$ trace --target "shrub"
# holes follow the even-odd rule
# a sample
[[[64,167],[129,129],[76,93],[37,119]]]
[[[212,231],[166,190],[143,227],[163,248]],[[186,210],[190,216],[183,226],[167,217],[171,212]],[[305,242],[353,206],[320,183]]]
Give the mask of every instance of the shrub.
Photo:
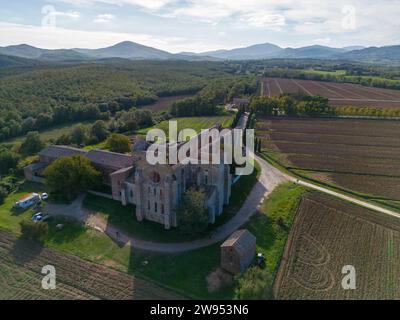
[[[238,284],[235,290],[235,299],[244,300],[266,300],[272,298],[272,289],[271,285],[272,281],[272,277],[268,271],[264,269],[257,267],[253,267],[248,270],[242,275],[238,279]]]
[[[128,137],[120,134],[113,134],[107,139],[106,144],[106,148],[113,152],[121,153],[125,153],[130,151],[130,141]]]

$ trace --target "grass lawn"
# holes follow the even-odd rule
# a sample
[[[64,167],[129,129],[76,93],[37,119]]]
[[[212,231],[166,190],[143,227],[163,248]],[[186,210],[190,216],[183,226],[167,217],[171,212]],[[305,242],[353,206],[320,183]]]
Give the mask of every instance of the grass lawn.
[[[314,74],[327,75],[342,76],[346,75],[346,70],[333,70],[335,71],[319,70],[309,69],[307,70],[302,70],[307,74]]]
[[[74,125],[81,124],[87,125],[95,122],[93,121],[85,121],[83,122],[73,122],[65,124],[54,126],[50,129],[40,131],[40,135],[41,139],[45,142],[49,142],[51,140],[55,140],[62,136],[64,134],[66,134],[70,132]],[[0,145],[12,146],[12,147],[21,143],[22,143],[25,138],[25,135],[19,137],[13,138],[0,143]]]
[[[30,220],[34,213],[32,208],[25,210],[21,210],[13,209],[14,204],[21,198],[26,195],[33,192],[40,193],[44,192],[44,185],[28,182],[26,182],[19,187],[18,190],[12,193],[7,197],[2,205],[0,205],[0,228],[10,231],[13,233],[20,234],[20,222],[24,220]]]
[[[178,132],[184,129],[189,128],[194,130],[199,133],[200,133],[202,129],[209,129],[217,124],[221,124],[222,126],[226,128],[230,126],[233,119],[233,115],[226,115],[222,116],[200,117],[189,117],[175,118],[170,120],[176,120],[178,123]],[[168,139],[169,129],[169,120],[163,121],[156,125],[152,127],[139,130],[138,133],[145,135],[151,129],[157,128],[163,130],[166,134]]]
[[[274,278],[279,266],[289,232],[302,197],[307,189],[292,183],[287,183],[277,187],[272,193],[264,202],[259,213],[251,218],[250,222],[245,227],[257,237],[257,252],[261,252],[265,255],[266,261],[266,268]],[[280,220],[283,221],[283,225],[276,222]]]
[[[105,235],[76,223],[58,219],[50,222],[50,232],[45,242],[47,246],[73,254],[90,261],[102,264],[120,271],[141,277],[147,278],[183,294],[193,298],[206,299],[210,298],[215,299],[230,299],[232,296],[232,288],[228,288],[223,291],[211,294],[208,293],[207,286],[206,277],[219,266],[220,259],[219,252],[219,245],[216,245],[190,252],[179,254],[159,254],[132,249],[128,246],[121,247]],[[59,232],[55,231],[55,225],[60,222],[65,224],[65,231]]]
[[[238,182],[232,187],[231,194],[230,202],[228,206],[225,206],[223,213],[217,218],[215,224],[211,227],[214,228],[219,227],[231,219],[240,208],[243,204],[247,197],[250,193],[256,183],[261,172],[261,168],[259,164],[255,161],[255,169],[251,175],[246,176],[242,176]]]
[[[91,145],[83,147],[83,150],[89,151],[95,149],[107,150],[106,149],[106,141],[103,141],[99,143],[94,145]]]
[[[83,203],[84,207],[92,211],[97,212],[105,216],[108,222],[118,227],[127,233],[139,238],[146,240],[150,240],[162,242],[177,242],[190,240],[187,236],[183,236],[174,228],[166,231],[162,225],[148,221],[137,222],[136,217],[135,208],[133,205],[123,206],[120,202],[112,200],[89,194],[85,198]]]

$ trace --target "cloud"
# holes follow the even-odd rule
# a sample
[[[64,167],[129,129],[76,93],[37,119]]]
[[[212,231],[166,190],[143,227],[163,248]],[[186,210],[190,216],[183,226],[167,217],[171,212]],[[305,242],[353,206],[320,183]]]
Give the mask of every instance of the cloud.
[[[175,2],[177,0],[54,0],[57,2],[61,2],[68,3],[74,5],[90,5],[100,3],[119,6],[128,5],[132,5],[141,7],[152,10],[160,9],[161,8],[168,4]]]
[[[222,24],[244,29],[266,29],[279,32],[281,31],[296,32],[300,35],[324,35],[328,33],[352,33],[356,28],[343,28],[345,16],[353,13],[346,9],[353,7],[356,21],[354,25],[360,30],[367,28],[372,32],[381,28],[387,29],[391,35],[394,29],[398,33],[400,7],[397,0],[350,0],[322,1],[318,0],[186,0],[51,0],[77,5],[88,5],[105,4],[117,6],[134,6],[142,9],[145,13],[167,18],[177,19],[186,24],[200,22],[215,26]],[[382,32],[382,37],[386,36]]]
[[[320,38],[316,39],[312,42],[314,42],[314,44],[327,45],[330,43],[331,43],[332,39],[328,37],[324,38]]]
[[[47,14],[50,15],[52,15],[58,17],[64,17],[71,18],[75,19],[80,18],[81,15],[80,12],[76,11],[69,11],[65,12],[57,11],[51,11]]]
[[[94,20],[95,23],[110,23],[115,17],[115,15],[111,14],[99,14]]]
[[[261,28],[272,29],[278,31],[282,29],[281,27],[285,26],[285,17],[281,14],[268,12],[264,12],[259,12],[244,13],[240,21],[244,23],[245,27],[246,26]]]

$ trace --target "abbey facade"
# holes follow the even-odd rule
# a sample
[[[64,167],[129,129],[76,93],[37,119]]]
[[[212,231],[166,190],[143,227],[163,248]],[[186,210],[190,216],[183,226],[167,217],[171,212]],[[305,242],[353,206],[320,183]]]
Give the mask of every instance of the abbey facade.
[[[103,174],[103,183],[111,187],[111,194],[107,196],[120,202],[124,205],[133,204],[136,210],[131,214],[139,221],[148,220],[163,224],[166,229],[178,226],[177,207],[185,191],[191,186],[201,188],[206,194],[206,200],[204,205],[208,210],[210,223],[214,223],[216,217],[223,212],[223,205],[228,204],[231,194],[231,179],[230,166],[226,164],[201,164],[151,165],[146,161],[146,151],[133,152],[134,155],[125,155],[102,150],[95,150],[87,151],[66,146],[60,146],[52,145],[38,153],[40,161],[24,168],[26,180],[37,181],[42,181],[42,171],[52,162],[62,157],[82,154],[90,159],[94,167]]]

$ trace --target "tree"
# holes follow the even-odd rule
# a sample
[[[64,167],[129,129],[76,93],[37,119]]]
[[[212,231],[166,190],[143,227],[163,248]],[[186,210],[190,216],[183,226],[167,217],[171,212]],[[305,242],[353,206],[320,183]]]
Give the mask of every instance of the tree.
[[[53,115],[51,114],[46,113],[42,113],[40,114],[39,114],[36,120],[36,128],[41,129],[43,129],[49,127],[53,122]]]
[[[22,236],[28,239],[40,241],[44,240],[44,239],[48,232],[48,224],[44,222],[36,222],[24,220],[20,222]]]
[[[36,121],[37,120],[31,117],[28,117],[22,121],[22,130],[23,132],[27,132],[31,131],[35,129]]]
[[[6,189],[1,186],[0,187],[0,204],[3,204],[6,197],[7,197],[8,193]]]
[[[91,128],[91,135],[95,137],[100,141],[102,141],[106,139],[109,133],[107,126],[105,122],[101,120],[99,120],[95,122]]]
[[[64,134],[61,135],[61,136],[56,139],[55,143],[58,145],[70,145],[71,143],[71,135],[69,134],[64,133]]]
[[[6,149],[7,150],[0,150],[0,176],[4,175],[8,173],[10,169],[12,169],[16,168],[19,161],[20,157],[19,155],[13,152]]]
[[[71,142],[79,146],[83,145],[87,138],[87,134],[85,125],[79,124],[75,126],[74,127],[71,132]]]
[[[295,100],[291,97],[286,95],[284,96],[282,96],[279,100],[279,109],[286,115],[294,115],[296,112]]]
[[[82,155],[75,155],[70,157],[63,157],[55,161],[46,168],[44,172],[44,175],[46,179],[46,183],[49,188],[51,193],[62,197],[71,200],[79,194],[100,185],[101,181],[101,174],[92,165],[89,159]]]
[[[113,152],[122,153],[130,152],[130,141],[128,137],[120,134],[116,134],[114,133],[107,139],[106,144],[106,148],[111,151]]]
[[[206,229],[209,223],[209,217],[208,210],[204,206],[206,198],[205,192],[202,190],[193,188],[189,188],[182,197],[182,201],[178,207],[177,211],[179,230],[184,234],[189,235],[196,234],[200,233]]]
[[[267,116],[270,116],[275,114],[277,109],[278,109],[279,100],[276,98],[270,98],[263,96],[261,97],[257,97],[252,100],[250,107],[253,112],[258,112],[263,114]]]
[[[239,277],[238,282],[237,288],[235,290],[235,299],[244,300],[264,300],[271,299],[273,295],[272,292],[272,277],[266,269],[262,269],[258,267],[252,267]]]
[[[44,144],[40,138],[40,136],[38,132],[28,132],[28,133],[24,141],[21,145],[20,148],[20,152],[24,155],[32,155],[38,152],[44,148]]]
[[[115,114],[119,109],[119,104],[117,102],[113,101],[108,104],[109,111],[113,114]]]

